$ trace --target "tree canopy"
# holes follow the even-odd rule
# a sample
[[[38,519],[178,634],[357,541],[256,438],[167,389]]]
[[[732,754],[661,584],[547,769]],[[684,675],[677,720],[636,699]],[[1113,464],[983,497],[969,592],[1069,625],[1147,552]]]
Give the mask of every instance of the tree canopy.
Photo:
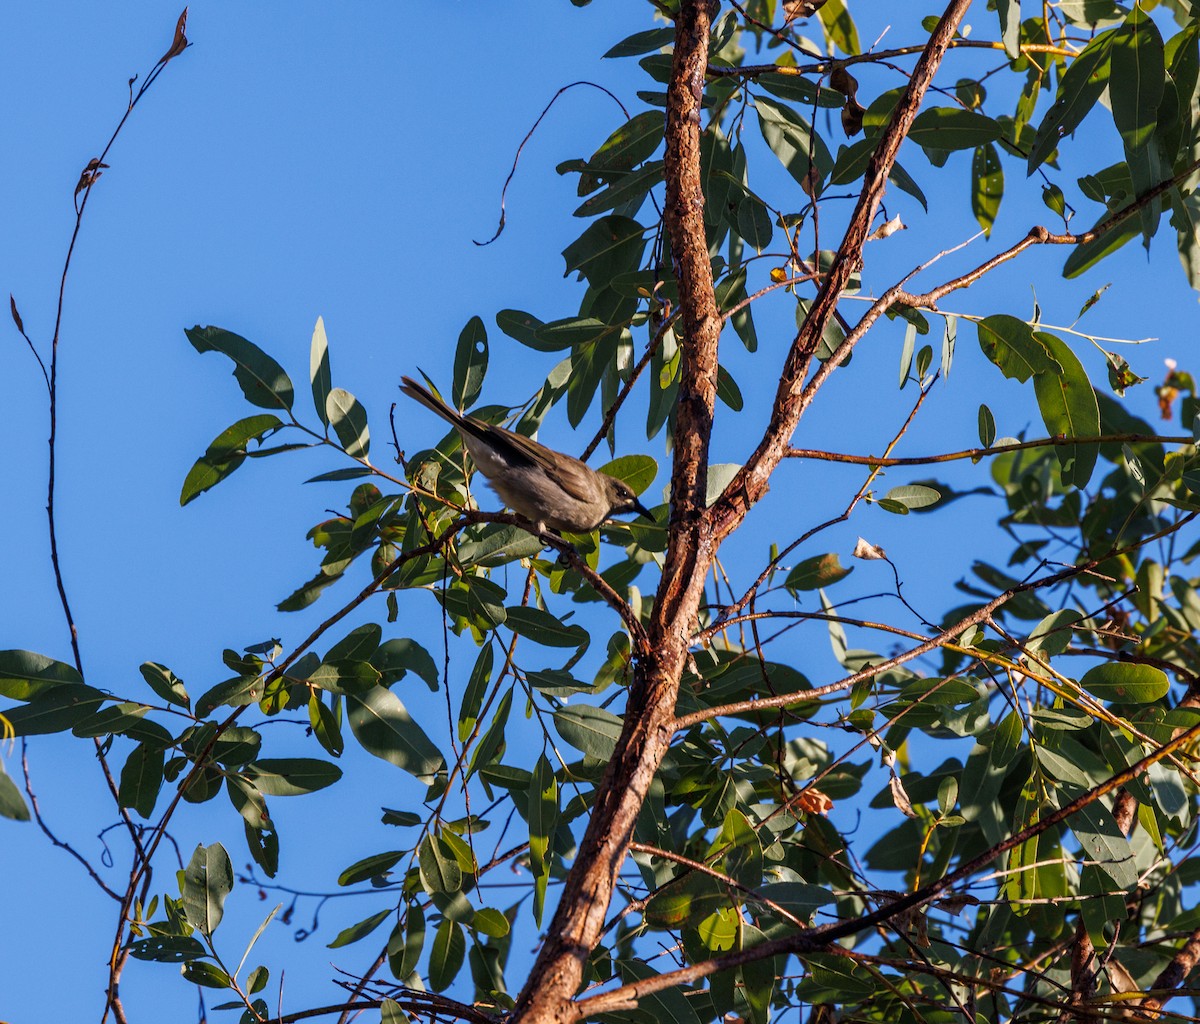
[[[314,520],[275,618],[315,612],[308,635],[232,649],[204,634],[214,672],[199,685],[148,654],[133,682],[89,675],[77,635],[60,509],[79,497],[57,475],[63,298],[48,336],[26,329],[19,295],[10,310],[49,409],[48,558],[70,656],[0,650],[0,724],[21,743],[24,776],[0,772],[0,815],[36,823],[76,860],[67,882],[99,887],[114,915],[102,1019],[125,1023],[133,970],[179,971],[178,996],[248,1023],[319,1018],[493,1022],[785,1020],[1001,1021],[1194,1015],[1200,920],[1194,907],[1200,689],[1198,396],[1189,367],[1172,361],[1153,384],[1143,336],[1171,330],[1164,297],[1200,288],[1200,19],[1188,3],[951,1],[935,16],[899,10],[885,38],[841,0],[650,0],[604,54],[630,76],[591,152],[557,164],[579,195],[564,271],[578,283],[571,308],[466,309],[459,337],[395,357],[394,382],[420,364],[448,404],[572,452],[627,483],[653,514],[562,537],[498,507],[455,432],[408,409],[370,408],[346,388],[336,337],[317,319],[307,368],[230,320],[182,331],[198,366],[220,362],[245,407],[179,475],[182,520],[270,461],[321,487],[295,492]],[[389,839],[354,864],[322,863],[323,894],[289,883],[278,800],[374,784]],[[247,936],[221,927],[227,909],[278,887],[291,902],[363,892],[358,920],[321,938],[335,949],[355,945],[356,971],[331,974],[325,998],[290,997],[276,908]],[[71,735],[82,769],[102,776],[116,827],[100,858],[35,800],[40,736]],[[190,59],[186,10],[165,53],[138,82],[107,146],[80,170],[65,283],[81,229],[146,95]],[[190,816],[212,832],[191,850],[172,838]],[[1137,307],[1138,338],[1121,335],[1114,302]],[[503,364],[525,388],[503,396],[490,384]],[[1123,286],[1149,258],[1154,295]],[[417,606],[436,609],[436,628],[414,630]],[[505,246],[511,210],[485,245]]]

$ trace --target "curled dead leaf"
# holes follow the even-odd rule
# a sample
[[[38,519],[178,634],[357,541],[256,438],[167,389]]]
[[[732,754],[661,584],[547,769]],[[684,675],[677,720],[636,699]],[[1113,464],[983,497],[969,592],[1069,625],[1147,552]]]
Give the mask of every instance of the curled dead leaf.
[[[912,807],[910,799],[898,775],[893,774],[889,782],[889,786],[894,804],[906,817],[913,818],[917,817]]]
[[[10,292],[10,309],[12,318],[20,333],[24,336],[25,332],[22,320],[17,309],[14,296]]]
[[[795,805],[800,809],[809,813],[824,814],[833,808],[833,800],[815,787],[809,786],[800,792],[795,799]]]
[[[789,24],[798,18],[812,16],[823,6],[826,0],[784,0],[783,6],[784,12],[784,25]]]
[[[158,63],[164,64],[184,51],[189,44],[185,34],[189,7],[185,7],[178,18],[172,43],[169,49],[160,59]]]
[[[107,169],[109,165],[103,162],[98,158],[92,158],[82,171],[74,192],[75,196],[92,186],[102,175],[103,169]]]
[[[854,99],[848,99],[841,112],[841,118],[843,129],[847,137],[852,137],[862,131],[866,109]]]
[[[898,214],[884,223],[878,228],[866,237],[866,241],[869,242],[886,238],[898,231],[907,229]]]
[[[830,84],[833,89],[843,94],[849,99],[855,99],[858,85],[857,80],[846,69],[844,65],[839,65],[832,70],[830,77]]]
[[[852,557],[865,560],[878,560],[887,558],[883,548],[866,541],[863,537],[859,537],[852,553]]]

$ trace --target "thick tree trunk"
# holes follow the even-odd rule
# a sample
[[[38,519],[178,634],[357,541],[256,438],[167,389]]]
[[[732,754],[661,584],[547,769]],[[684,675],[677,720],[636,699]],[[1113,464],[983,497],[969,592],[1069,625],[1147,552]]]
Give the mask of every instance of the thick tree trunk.
[[[704,200],[700,178],[700,118],[713,4],[684,0],[677,19],[673,72],[668,94],[665,162],[666,220],[680,288],[683,358],[676,419],[670,540],[649,633],[649,649],[636,666],[621,737],[597,792],[596,803],[543,946],[511,1019],[528,1024],[564,1024],[575,1019],[573,998],[582,980],[584,965],[598,941],[636,819],[673,734],[676,697],[712,553],[704,514],[709,442],[716,391],[717,345],[722,323],[715,299],[704,225]]]

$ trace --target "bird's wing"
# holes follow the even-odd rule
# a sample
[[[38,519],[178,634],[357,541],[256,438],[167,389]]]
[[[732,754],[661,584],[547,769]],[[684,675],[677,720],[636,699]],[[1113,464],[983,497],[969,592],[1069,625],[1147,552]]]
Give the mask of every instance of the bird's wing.
[[[514,456],[527,465],[538,467],[554,478],[569,496],[583,502],[595,501],[596,496],[595,471],[579,460],[563,453],[553,452],[537,442],[523,435],[501,428],[492,428],[511,448]]]

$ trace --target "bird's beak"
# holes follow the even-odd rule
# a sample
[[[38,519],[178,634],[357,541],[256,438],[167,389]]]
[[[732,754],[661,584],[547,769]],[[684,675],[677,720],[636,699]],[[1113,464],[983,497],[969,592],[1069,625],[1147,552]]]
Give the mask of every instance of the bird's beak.
[[[640,501],[635,498],[632,503],[631,509],[637,512],[639,516],[644,518],[653,522],[654,518],[652,514]]]

